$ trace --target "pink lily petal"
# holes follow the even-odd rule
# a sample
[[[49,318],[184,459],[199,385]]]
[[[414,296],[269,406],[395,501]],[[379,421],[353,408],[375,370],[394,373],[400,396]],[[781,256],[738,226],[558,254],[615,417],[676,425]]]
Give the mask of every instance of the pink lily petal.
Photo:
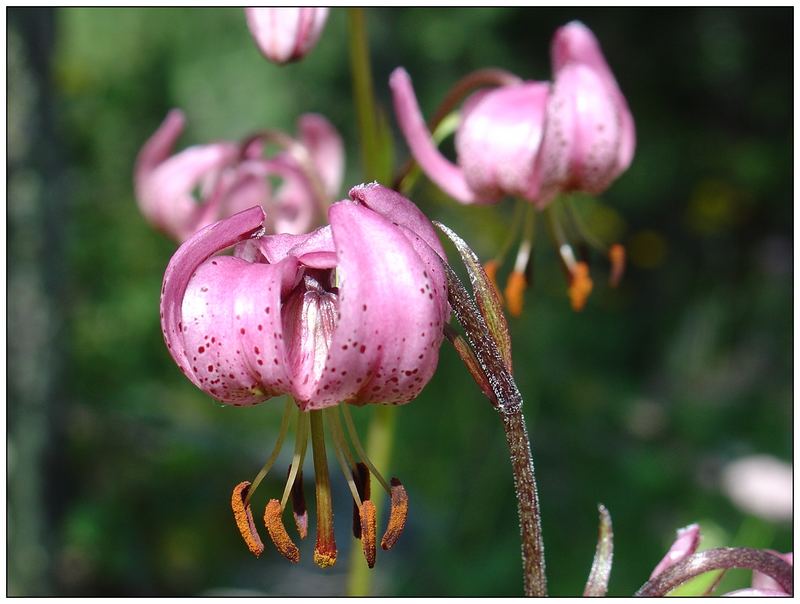
[[[297,234],[306,232],[312,227],[318,202],[315,194],[305,175],[286,170],[284,174],[284,179],[275,197],[275,232]]]
[[[722,597],[791,597],[787,593],[781,590],[755,589],[757,588],[745,588],[722,594]]]
[[[396,116],[400,127],[413,156],[431,180],[445,192],[458,201],[465,204],[480,203],[489,203],[495,200],[479,200],[467,182],[461,169],[444,157],[433,143],[415,96],[409,75],[403,68],[396,68],[390,76],[390,87],[392,92]]]
[[[562,69],[571,64],[582,64],[590,68],[602,79],[616,106],[620,122],[620,135],[617,160],[617,174],[624,172],[630,165],[634,154],[636,141],[634,121],[626,100],[620,89],[614,76],[605,59],[597,39],[588,27],[576,20],[556,30],[552,43],[551,52],[554,76],[557,80]]]
[[[594,194],[604,191],[619,173],[617,159],[620,136],[618,115],[612,99],[607,93],[596,73],[583,65],[573,64],[562,69],[554,85],[548,106],[544,137],[537,167],[537,174],[540,186],[540,204],[545,205],[557,192],[576,188]]]
[[[449,306],[447,299],[446,277],[443,272],[442,259],[446,259],[446,254],[430,221],[417,206],[398,192],[376,183],[357,185],[349,191],[350,198],[363,204],[367,207],[382,215],[401,228],[402,232],[412,245],[416,253],[425,264],[427,269],[427,277],[430,277],[435,300],[442,302],[441,312],[444,317],[449,317]]]
[[[310,233],[297,235],[287,234],[278,234],[260,238],[259,243],[262,253],[269,263],[276,263],[288,256],[299,256],[316,252],[336,252],[332,237],[330,225],[317,229]]]
[[[340,190],[344,174],[344,145],[338,132],[328,120],[319,114],[304,114],[298,121],[299,139],[308,149],[316,166],[325,188],[326,192],[332,199],[336,197]]]
[[[700,526],[697,524],[692,524],[684,528],[678,529],[676,539],[665,556],[654,569],[650,577],[651,579],[657,576],[676,563],[690,556],[695,553],[699,545],[700,539]]]
[[[282,8],[245,8],[246,20],[251,33],[263,55],[271,61],[281,64],[301,58],[311,50],[319,38],[328,16],[329,8],[293,7]]]
[[[197,268],[206,260],[216,253],[239,242],[248,239],[263,230],[264,212],[259,206],[240,213],[230,218],[205,227],[179,247],[168,264],[164,277],[161,296],[161,323],[166,345],[177,365],[197,387],[202,387],[192,368],[192,355],[188,355],[183,342],[184,327],[181,316],[184,296],[190,281]]]
[[[778,591],[785,595],[785,593],[777,582],[769,576],[754,570],[752,581],[752,588],[765,591]],[[771,552],[789,564],[793,566],[793,553],[782,554],[772,551]]]
[[[135,182],[137,188],[141,185],[140,181],[145,178],[161,163],[169,157],[185,126],[185,117],[182,111],[178,109],[171,109],[157,130],[145,143],[137,156],[134,173]]]
[[[505,86],[483,93],[475,103],[465,108],[461,125],[456,133],[455,142],[459,162],[469,186],[481,198],[495,200],[505,194],[525,196],[530,188],[536,159],[542,139],[543,123],[550,85],[543,82],[526,82],[521,84]]]
[[[348,202],[333,204],[329,213],[338,260],[339,290],[339,317],[331,340],[328,358],[318,383],[296,386],[294,394],[303,409],[316,409],[334,405],[341,401],[361,404],[369,402],[404,403],[415,397],[433,374],[438,358],[438,349],[443,336],[441,305],[434,299],[431,280],[426,275],[426,266],[404,234],[388,219],[363,206]],[[366,253],[370,261],[363,261]]]

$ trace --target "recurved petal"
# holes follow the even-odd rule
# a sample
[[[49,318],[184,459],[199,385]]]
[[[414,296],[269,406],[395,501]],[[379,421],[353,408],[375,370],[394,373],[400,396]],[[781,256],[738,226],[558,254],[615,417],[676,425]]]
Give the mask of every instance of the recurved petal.
[[[461,169],[443,156],[434,144],[418,105],[408,73],[402,68],[397,68],[390,75],[390,84],[397,121],[413,156],[430,179],[445,192],[458,201],[466,204],[479,203],[487,200],[479,200],[467,182]]]
[[[140,180],[145,177],[162,162],[169,157],[177,140],[182,133],[185,123],[185,117],[182,111],[178,109],[171,109],[154,134],[144,144],[137,157],[134,173],[136,187],[141,186]]]
[[[199,267],[188,285],[182,307],[183,341],[187,357],[191,356],[191,369],[201,388],[222,402],[238,405],[253,404],[290,390],[290,379],[286,369],[286,356],[281,318],[281,297],[295,284],[298,274],[296,258],[289,257],[276,264],[252,263],[231,256],[220,256],[208,260]]]
[[[318,114],[309,113],[302,115],[298,121],[299,139],[307,148],[323,182],[327,194],[333,199],[337,196],[341,187],[344,174],[344,148],[342,140],[338,132],[326,118]]]
[[[690,556],[695,553],[699,545],[700,537],[700,526],[697,524],[692,524],[677,531],[676,539],[665,556],[654,569],[650,577],[651,579],[657,576],[673,565]]]
[[[526,195],[531,185],[536,157],[541,143],[549,89],[549,84],[542,82],[526,82],[519,85],[501,87],[485,93],[465,112],[462,124],[456,134],[455,143],[460,165],[470,187],[485,198],[494,199],[505,194]]]
[[[329,213],[338,260],[339,292],[339,315],[331,343],[328,359],[321,377],[304,408],[321,408],[345,401],[360,404],[369,402],[404,403],[413,399],[430,379],[436,367],[443,330],[440,301],[436,299],[433,283],[427,273],[427,268],[405,235],[387,218],[363,206],[348,202],[333,204]]]
[[[184,327],[182,316],[182,309],[185,293],[191,279],[198,267],[213,255],[233,245],[259,234],[263,230],[264,212],[260,207],[255,207],[203,228],[181,245],[172,257],[166,269],[162,285],[160,308],[162,330],[168,350],[179,367],[195,385],[203,388],[192,370],[192,353],[186,350],[183,339]]]
[[[168,158],[149,174],[138,190],[138,196],[143,213],[157,226],[180,239],[184,239],[193,233],[202,225],[195,224],[203,210],[192,196],[193,189],[210,177],[216,179],[219,171],[236,159],[239,147],[230,143],[215,143],[188,148]]]

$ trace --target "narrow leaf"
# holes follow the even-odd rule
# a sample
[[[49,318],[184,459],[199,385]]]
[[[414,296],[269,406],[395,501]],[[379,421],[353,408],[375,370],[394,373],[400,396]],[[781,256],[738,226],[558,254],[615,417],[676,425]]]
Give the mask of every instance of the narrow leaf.
[[[596,550],[589,577],[584,590],[584,597],[604,597],[607,591],[613,558],[613,532],[610,514],[601,503],[598,507],[600,520]]]
[[[468,343],[463,337],[448,325],[445,325],[445,335],[452,344],[475,381],[480,388],[493,405],[497,406],[497,401],[486,376]]]
[[[486,273],[476,254],[461,237],[449,228],[441,223],[434,221],[435,225],[453,242],[463,261],[468,273],[476,302],[491,334],[495,340],[502,356],[503,361],[508,371],[512,372],[511,342],[507,322],[502,310],[502,303],[496,289]]]

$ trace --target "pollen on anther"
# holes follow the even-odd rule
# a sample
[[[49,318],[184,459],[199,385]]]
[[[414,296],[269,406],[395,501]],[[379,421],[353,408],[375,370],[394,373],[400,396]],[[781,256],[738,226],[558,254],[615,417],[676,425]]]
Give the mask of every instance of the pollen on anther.
[[[388,525],[381,542],[382,549],[387,550],[394,546],[401,534],[405,525],[408,512],[408,496],[403,486],[397,478],[392,478],[390,483],[391,485],[391,507]]]
[[[361,533],[362,549],[369,568],[373,568],[375,563],[376,555],[376,510],[373,502],[369,500],[365,500],[360,509]]]
[[[236,524],[249,550],[257,557],[263,553],[264,546],[255,526],[251,510],[249,505],[245,506],[244,502],[251,484],[248,480],[235,485],[232,495],[231,503]]]
[[[292,562],[296,563],[299,562],[300,554],[297,547],[289,536],[281,520],[281,509],[280,502],[276,499],[271,499],[267,504],[264,515],[264,521],[270,537],[279,553]]]

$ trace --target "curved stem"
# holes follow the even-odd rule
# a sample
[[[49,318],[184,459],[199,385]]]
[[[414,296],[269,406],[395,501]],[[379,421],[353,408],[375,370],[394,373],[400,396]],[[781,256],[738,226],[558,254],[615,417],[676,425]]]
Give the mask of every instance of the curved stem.
[[[646,583],[635,593],[636,597],[659,597],[664,596],[675,588],[696,576],[714,570],[736,568],[752,569],[767,575],[774,579],[788,595],[793,595],[793,567],[777,556],[766,551],[749,548],[718,548],[697,553],[669,567],[663,572]]]

